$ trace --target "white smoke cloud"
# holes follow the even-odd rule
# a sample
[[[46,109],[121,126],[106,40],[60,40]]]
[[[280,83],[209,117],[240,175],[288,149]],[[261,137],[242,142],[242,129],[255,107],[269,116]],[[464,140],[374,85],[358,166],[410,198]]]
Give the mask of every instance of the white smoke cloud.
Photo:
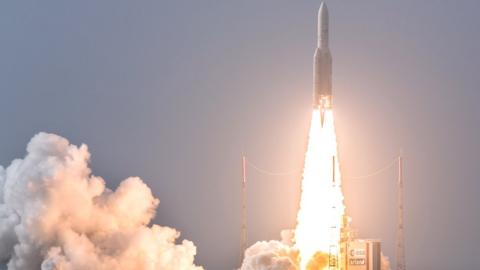
[[[297,261],[298,253],[289,246],[279,241],[272,240],[274,241],[260,241],[255,243],[246,250],[243,262],[240,270],[298,270],[298,263]]]
[[[294,230],[283,230],[281,233],[281,241],[271,240],[273,241],[260,241],[247,248],[245,252],[244,257],[240,270],[298,270],[298,250],[293,248],[294,234]]]
[[[200,270],[204,268],[193,265],[196,248],[192,242],[184,240],[179,244],[175,243],[180,234],[174,229],[156,225],[148,226],[154,215],[159,202],[140,178],[132,177],[124,180],[115,191],[106,189],[104,179],[92,175],[88,163],[90,156],[86,145],[76,146],[71,144],[64,138],[53,134],[39,133],[28,144],[25,158],[15,160],[5,169],[0,166],[0,261],[8,262],[8,270],[82,270],[86,269],[107,270],[115,269],[130,270]]]

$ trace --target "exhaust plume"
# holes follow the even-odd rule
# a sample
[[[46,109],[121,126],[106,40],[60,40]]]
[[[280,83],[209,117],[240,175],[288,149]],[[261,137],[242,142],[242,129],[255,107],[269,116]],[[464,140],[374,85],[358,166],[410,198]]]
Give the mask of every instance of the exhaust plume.
[[[0,260],[8,264],[8,270],[82,270],[86,269],[107,270],[115,269],[136,270],[203,270],[194,264],[196,248],[192,242],[185,240],[177,244],[180,233],[172,228],[155,225],[149,226],[159,202],[153,195],[149,187],[139,177],[131,177],[121,182],[116,190],[107,189],[102,178],[92,175],[88,164],[90,156],[87,146],[83,144],[79,147],[71,144],[64,138],[53,134],[39,133],[32,138],[27,147],[27,155],[22,159],[16,159],[5,169],[0,166]]]
[[[295,231],[295,246],[300,252],[301,270],[314,269],[325,270],[329,256],[340,257],[339,247],[341,230],[345,207],[343,203],[343,197],[341,186],[340,168],[338,163],[337,146],[333,113],[329,108],[324,113],[324,121],[322,125],[320,110],[313,110],[308,146],[306,154],[302,183],[302,191],[299,210],[297,216],[297,225]],[[338,259],[333,263],[338,264]]]

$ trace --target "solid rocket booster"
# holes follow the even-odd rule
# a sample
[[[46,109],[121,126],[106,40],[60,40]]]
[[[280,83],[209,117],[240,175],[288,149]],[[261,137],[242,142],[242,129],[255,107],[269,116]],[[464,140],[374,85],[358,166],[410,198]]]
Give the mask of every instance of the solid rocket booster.
[[[323,127],[324,110],[332,108],[332,59],[329,47],[329,25],[328,12],[326,4],[322,1],[318,14],[318,32],[317,47],[314,56],[314,67],[313,65],[314,73],[314,94],[313,107],[320,110],[322,125]]]

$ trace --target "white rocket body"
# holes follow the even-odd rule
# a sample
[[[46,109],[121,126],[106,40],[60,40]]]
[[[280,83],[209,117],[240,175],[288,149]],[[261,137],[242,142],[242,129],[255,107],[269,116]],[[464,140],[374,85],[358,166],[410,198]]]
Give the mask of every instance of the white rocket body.
[[[313,65],[314,73],[314,83],[313,104],[313,108],[321,110],[321,120],[323,124],[324,113],[326,109],[331,109],[332,105],[332,59],[328,44],[329,40],[328,12],[326,4],[322,3],[319,9],[318,16],[318,34],[317,47],[314,56],[314,67]]]

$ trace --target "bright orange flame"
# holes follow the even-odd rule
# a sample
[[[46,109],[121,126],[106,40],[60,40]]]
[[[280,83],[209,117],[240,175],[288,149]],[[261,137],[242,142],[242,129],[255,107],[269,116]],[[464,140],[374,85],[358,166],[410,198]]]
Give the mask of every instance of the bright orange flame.
[[[302,192],[299,211],[297,215],[297,224],[295,232],[295,245],[300,253],[300,265],[302,270],[307,269],[307,265],[311,259],[320,253],[335,257],[338,265],[339,257],[340,232],[344,213],[343,196],[341,189],[341,180],[337,154],[337,145],[332,110],[326,109],[324,116],[324,123],[322,128],[319,109],[313,111],[311,127],[309,135],[309,141],[305,161],[302,184]]]

